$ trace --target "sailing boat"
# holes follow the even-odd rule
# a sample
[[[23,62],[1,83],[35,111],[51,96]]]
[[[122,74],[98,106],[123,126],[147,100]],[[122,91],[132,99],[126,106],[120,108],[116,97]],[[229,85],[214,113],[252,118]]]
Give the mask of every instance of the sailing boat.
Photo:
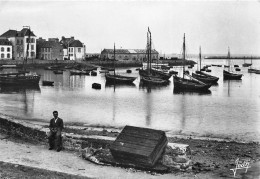
[[[244,63],[241,65],[244,67],[248,67],[252,65],[252,60],[250,65],[250,63],[245,63],[245,56],[244,58]]]
[[[167,82],[166,80],[162,79],[165,76],[162,72],[161,74],[156,72],[156,73],[152,71],[151,66],[151,54],[152,48],[151,33],[148,26],[147,39],[147,68],[146,70],[140,69],[139,72],[141,79],[142,82],[146,84],[154,84],[158,85],[162,84],[166,84]],[[168,77],[167,81],[168,79],[169,79]]]
[[[5,74],[1,74],[0,77],[0,84],[13,85],[39,85],[40,75],[34,74],[30,74],[26,73],[26,71],[24,68],[23,72],[15,73]],[[28,52],[30,41],[31,41],[30,36],[31,34],[30,27],[28,28],[29,34],[29,35],[26,52],[26,56],[24,61],[23,62],[23,68],[25,67],[24,62],[28,63],[27,62]]]
[[[252,64],[248,70],[248,73],[253,73],[260,74],[260,70],[259,70],[252,68]],[[252,63],[252,56],[251,58],[251,65]]]
[[[193,91],[207,91],[211,86],[211,84],[207,84],[201,81],[194,78],[186,73],[185,72],[185,47],[185,34],[184,34],[183,51],[183,77],[174,76],[174,90],[178,90]],[[189,77],[191,78],[189,79],[185,79],[185,75]]]
[[[242,74],[234,73],[230,71],[230,66],[231,68],[230,61],[230,51],[228,47],[228,55],[227,59],[228,57],[229,66],[228,71],[224,70],[223,71],[223,76],[224,80],[240,80],[242,78]]]
[[[124,75],[115,74],[115,43],[114,46],[114,61],[113,59],[114,63],[113,62],[114,66],[114,70],[113,68],[114,74],[106,73],[105,75],[107,84],[108,83],[133,83],[133,82],[136,78],[137,77],[122,76]]]
[[[197,73],[192,73],[192,77],[196,78],[196,79],[205,83],[213,84],[218,82],[217,81],[219,80],[219,78],[208,74],[201,71],[201,48],[200,46],[200,51],[199,55],[200,61],[200,70],[198,71],[195,72]]]

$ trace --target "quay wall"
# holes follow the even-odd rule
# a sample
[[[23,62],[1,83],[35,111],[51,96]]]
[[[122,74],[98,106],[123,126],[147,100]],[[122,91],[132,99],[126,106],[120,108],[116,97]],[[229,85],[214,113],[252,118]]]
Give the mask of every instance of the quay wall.
[[[58,65],[65,64],[63,65],[72,64],[76,64],[74,63],[89,65],[94,66],[113,67],[114,65],[113,61],[103,61],[99,60],[83,61],[62,60],[46,60],[32,59],[28,59],[26,63],[22,60],[0,60],[0,65],[16,65],[19,67],[20,67],[25,63],[26,66],[29,67],[42,67],[60,64]],[[129,60],[130,61],[117,61],[115,64],[116,67],[142,67],[142,62],[137,61],[133,61]]]
[[[8,116],[1,114],[0,115],[0,132],[12,136],[21,137],[21,138],[36,142],[48,146],[48,139],[47,135],[49,131],[48,127],[46,126],[39,125],[33,124],[29,122],[18,120]],[[62,135],[63,147],[64,149],[72,151],[80,151],[84,148],[88,147],[99,148],[108,148],[112,143],[112,142],[116,139],[112,137],[92,136],[81,135],[70,133],[64,133],[64,131]]]

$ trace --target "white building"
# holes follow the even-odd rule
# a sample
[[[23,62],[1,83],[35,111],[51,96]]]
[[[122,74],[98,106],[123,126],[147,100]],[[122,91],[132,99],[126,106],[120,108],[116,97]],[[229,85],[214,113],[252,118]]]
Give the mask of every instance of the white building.
[[[85,47],[83,43],[82,43],[78,40],[74,40],[74,37],[68,38],[62,37],[62,40],[59,42],[63,44],[63,50],[64,60],[77,60],[79,61],[84,59],[85,57]]]
[[[26,57],[27,47],[28,49],[28,54],[27,58],[36,58],[36,37],[32,31],[28,28],[24,28],[20,31],[13,30],[9,30],[0,36],[0,39],[7,39],[12,42],[13,47],[12,54],[15,59],[19,59],[21,60],[25,58]]]
[[[5,39],[0,39],[0,58],[1,60],[6,59],[12,59],[12,44],[9,40]]]

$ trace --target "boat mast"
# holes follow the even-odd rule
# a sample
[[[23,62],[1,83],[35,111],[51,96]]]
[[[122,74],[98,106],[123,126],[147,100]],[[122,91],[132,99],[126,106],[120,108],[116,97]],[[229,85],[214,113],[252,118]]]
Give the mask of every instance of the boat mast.
[[[184,32],[184,36],[183,47],[183,77],[184,79],[185,69],[185,34]]]
[[[199,56],[200,60],[200,72],[201,70],[201,45],[199,50],[200,50]]]
[[[150,60],[149,66],[150,64],[149,69],[149,73],[151,73],[151,69],[152,57],[152,46],[151,33],[149,29],[148,28],[149,31],[150,37],[150,41],[149,44],[150,44],[149,48],[150,46],[149,50],[150,54],[149,52]]]
[[[114,45],[114,64],[113,62],[114,68],[114,77],[115,75],[115,42]]]
[[[147,31],[147,71],[149,74],[149,34]],[[149,28],[148,26],[148,30],[149,32]]]
[[[228,64],[229,66],[228,70],[230,73],[230,50],[228,46]]]

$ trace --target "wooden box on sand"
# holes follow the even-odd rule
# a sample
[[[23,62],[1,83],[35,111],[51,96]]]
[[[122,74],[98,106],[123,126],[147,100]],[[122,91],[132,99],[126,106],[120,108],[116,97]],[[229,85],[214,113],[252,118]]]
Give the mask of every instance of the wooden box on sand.
[[[147,166],[153,166],[161,156],[168,142],[164,131],[150,129],[130,126],[125,126],[124,128],[113,143],[110,148],[111,153],[115,160],[119,161],[132,163],[136,165]]]

